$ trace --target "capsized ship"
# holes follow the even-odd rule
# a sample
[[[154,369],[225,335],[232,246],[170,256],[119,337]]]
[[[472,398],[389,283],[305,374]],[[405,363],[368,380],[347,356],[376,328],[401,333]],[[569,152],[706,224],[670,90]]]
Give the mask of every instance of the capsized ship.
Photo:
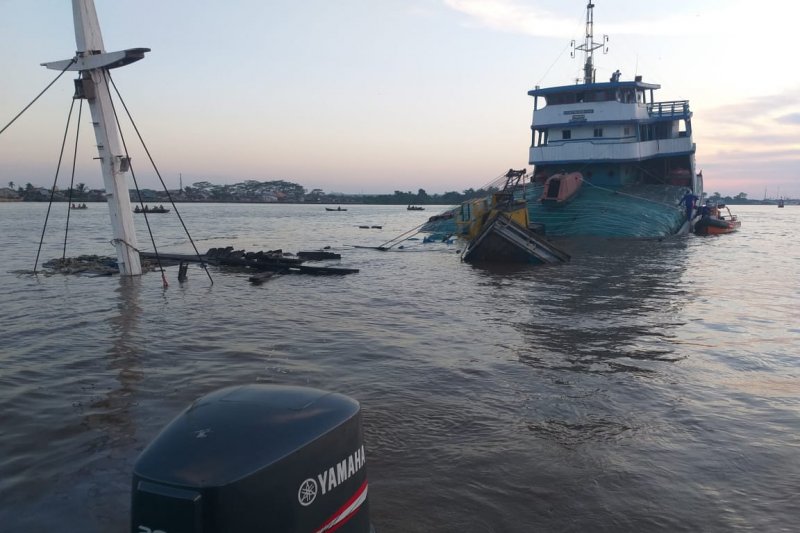
[[[473,263],[520,263],[545,264],[567,262],[570,258],[569,254],[561,250],[542,235],[535,231],[536,227],[530,223],[526,201],[516,197],[521,191],[523,195],[526,171],[509,169],[504,178],[505,182],[502,189],[493,193],[490,199],[477,199],[462,203],[456,217],[456,224],[459,234],[467,237],[468,243],[462,254],[462,261]]]
[[[619,69],[606,81],[596,82],[593,52],[601,47],[606,51],[607,35],[598,43],[593,40],[593,3],[587,3],[585,43],[573,49],[585,52],[583,80],[571,85],[533,89],[527,93],[535,98],[529,163],[534,165],[534,180],[526,195],[531,220],[544,225],[547,236],[659,237],[690,231],[690,224],[681,201],[688,192],[702,199],[702,175],[695,172],[695,144],[692,138],[691,113],[688,100],[658,101],[654,95],[661,85],[643,82],[641,75],[623,82]],[[578,175],[582,185],[560,196],[553,178]],[[548,201],[557,196],[560,201]]]

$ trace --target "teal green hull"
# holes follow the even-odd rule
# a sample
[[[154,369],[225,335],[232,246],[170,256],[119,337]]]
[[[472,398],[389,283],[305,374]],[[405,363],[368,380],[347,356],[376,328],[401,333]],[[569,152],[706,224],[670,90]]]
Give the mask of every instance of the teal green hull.
[[[615,189],[584,184],[576,196],[566,203],[560,205],[542,204],[539,200],[543,190],[543,184],[527,185],[525,192],[531,225],[542,229],[547,237],[589,236],[615,238],[658,238],[677,234],[686,228],[686,214],[680,202],[688,189],[684,187],[666,185],[631,185]],[[450,235],[458,233],[454,218],[426,224],[420,231]]]
[[[685,211],[679,206],[687,188],[667,185],[634,185],[616,189],[595,187],[585,184],[573,199],[562,205],[545,205],[538,201],[543,191],[542,183],[527,187],[526,196],[531,224],[543,225],[545,234],[550,237],[590,236],[632,238],[646,238],[663,237],[679,233],[686,223]]]

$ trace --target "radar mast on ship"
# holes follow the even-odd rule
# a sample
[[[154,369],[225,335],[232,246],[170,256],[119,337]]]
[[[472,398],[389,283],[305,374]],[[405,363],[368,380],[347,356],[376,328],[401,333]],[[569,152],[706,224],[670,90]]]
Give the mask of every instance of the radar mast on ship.
[[[601,43],[594,42],[593,21],[593,11],[594,5],[590,0],[587,6],[585,36],[583,44],[576,46],[574,40],[571,41],[571,57],[574,58],[576,50],[584,52],[584,73],[583,84],[591,84],[595,82],[595,70],[593,60],[593,54],[595,50],[602,48],[604,54],[608,52],[608,35],[604,35]]]

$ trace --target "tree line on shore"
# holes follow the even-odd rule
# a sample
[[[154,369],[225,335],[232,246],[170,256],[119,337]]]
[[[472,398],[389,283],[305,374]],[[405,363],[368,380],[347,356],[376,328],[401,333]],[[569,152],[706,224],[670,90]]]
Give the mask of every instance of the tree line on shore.
[[[131,201],[166,203],[170,201],[181,202],[242,203],[308,203],[402,205],[414,204],[423,205],[455,205],[474,198],[484,197],[497,190],[496,188],[467,189],[461,192],[452,191],[441,194],[429,194],[421,187],[417,192],[396,190],[391,194],[359,194],[329,193],[319,189],[307,190],[301,185],[283,180],[262,181],[249,180],[235,184],[222,185],[204,181],[167,192],[148,189],[130,190]],[[11,180],[6,188],[0,188],[0,201],[49,201],[52,195],[53,201],[96,202],[105,202],[105,189],[90,189],[82,182],[69,189],[51,189],[33,186],[30,182],[20,187]],[[706,197],[713,203],[725,203],[733,205],[750,204],[774,204],[776,200],[761,200],[749,199],[747,193],[741,192],[734,196],[723,196],[717,191]],[[790,203],[795,200],[786,198]]]
[[[130,190],[131,201],[138,202],[184,202],[241,203],[294,203],[381,204],[394,205],[398,204],[445,205],[458,204],[469,199],[486,196],[497,189],[467,189],[461,192],[452,191],[441,194],[429,194],[421,187],[417,192],[396,190],[391,194],[353,194],[326,192],[321,189],[307,190],[301,185],[283,180],[264,181],[249,180],[229,185],[213,184],[207,181],[198,182],[186,187],[169,191],[148,189]],[[53,190],[28,183],[24,186],[18,186],[11,180],[8,188],[0,189],[0,196],[7,200],[28,201],[58,201],[88,202],[105,200],[105,189],[90,189],[82,182],[71,188]]]

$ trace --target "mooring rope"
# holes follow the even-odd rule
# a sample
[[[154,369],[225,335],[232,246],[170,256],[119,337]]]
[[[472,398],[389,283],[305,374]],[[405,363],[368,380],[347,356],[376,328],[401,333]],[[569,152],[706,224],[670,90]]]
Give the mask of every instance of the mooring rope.
[[[141,253],[141,251],[123,239],[117,238],[116,238],[109,241],[111,245],[116,247],[117,244],[124,244],[124,245],[137,253]]]
[[[213,285],[213,279],[207,267],[207,263],[203,260],[191,235],[167,187],[148,148],[125,103],[110,74],[106,71],[103,71],[118,97],[146,153],[163,188],[167,195],[168,199],[178,218],[193,248],[202,268],[204,269],[212,285]],[[119,122],[116,112],[114,110],[115,119]]]
[[[0,130],[0,135],[9,127],[49,89],[77,60],[77,58],[73,58],[67,66],[57,75],[55,79],[50,82],[34,99],[28,104],[7,124]]]
[[[34,276],[37,272],[38,263],[45,233],[47,226],[56,188],[57,182],[66,142],[72,113],[74,106],[74,98],[71,102],[66,125],[62,141],[56,170],[45,219],[36,256],[33,272]]]
[[[419,233],[419,229],[423,227],[428,222],[426,221],[421,224],[386,242],[375,248],[384,251],[388,250],[400,243],[411,238],[418,233]],[[388,247],[385,245],[391,244],[389,243],[393,243]]]
[[[661,205],[671,207],[677,207],[676,205],[652,199],[646,197],[618,191],[613,189],[602,187],[598,185],[593,184],[585,179],[586,178],[581,177],[581,181],[586,184],[592,187],[622,196],[625,196],[639,200],[642,200]]]

